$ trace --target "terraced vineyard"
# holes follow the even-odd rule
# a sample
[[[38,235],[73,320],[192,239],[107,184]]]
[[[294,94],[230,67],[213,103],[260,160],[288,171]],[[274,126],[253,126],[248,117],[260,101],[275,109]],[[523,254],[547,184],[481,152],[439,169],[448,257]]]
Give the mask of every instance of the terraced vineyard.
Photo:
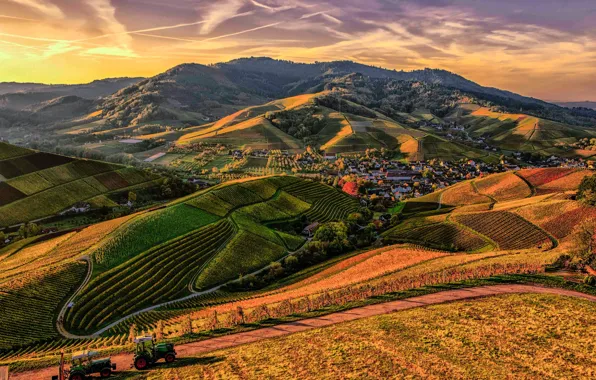
[[[58,336],[54,323],[56,313],[66,299],[80,284],[84,279],[87,266],[83,263],[75,262],[47,269],[41,269],[28,272],[18,277],[14,277],[0,283],[0,309],[2,313],[0,320],[0,350],[6,350],[16,347],[30,344],[41,341],[52,340]]]
[[[357,211],[358,207],[358,201],[351,197],[330,187],[314,182],[305,181],[287,187],[284,190],[290,194],[307,202],[312,203],[310,210],[305,214],[309,220],[314,221],[324,222],[343,219],[353,212]]]
[[[125,268],[117,267],[95,278],[83,291],[76,304],[66,315],[66,326],[74,331],[86,331],[95,329],[116,316],[125,315],[144,306],[167,301],[188,293],[188,285],[199,269],[214,256],[234,233],[234,225],[227,220],[223,220],[156,247],[128,261]]]
[[[0,142],[0,178],[5,178],[7,182],[0,182],[0,226],[8,226],[49,216],[56,214],[79,202],[89,201],[102,195],[139,186],[152,186],[159,177],[136,169],[113,164],[87,160],[75,159],[63,156],[24,149]]]
[[[455,251],[476,251],[490,246],[486,241],[479,236],[469,231],[454,224],[448,223],[441,223],[424,226],[420,228],[416,228],[405,230],[399,230],[395,232],[390,232],[386,235],[386,239],[396,242],[403,242],[423,244],[423,245],[437,248]]]
[[[456,221],[488,237],[497,243],[501,249],[507,250],[518,249],[538,248],[545,249],[552,247],[552,243],[548,235],[539,228],[520,217],[509,212],[503,211],[488,212],[471,214],[460,214],[453,217]]]

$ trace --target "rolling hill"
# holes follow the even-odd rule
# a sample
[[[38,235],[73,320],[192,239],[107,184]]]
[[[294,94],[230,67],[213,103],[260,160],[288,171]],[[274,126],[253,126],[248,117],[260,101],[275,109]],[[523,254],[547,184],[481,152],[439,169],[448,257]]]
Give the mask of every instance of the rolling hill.
[[[44,86],[5,84],[6,91],[29,88],[38,92],[4,94],[4,108],[0,107],[0,135],[15,143],[32,142],[75,149],[84,143],[104,160],[127,149],[113,141],[126,137],[145,139],[164,139],[168,141],[200,139],[240,145],[244,140],[254,146],[278,149],[296,149],[305,144],[304,136],[318,134],[314,141],[306,140],[308,146],[316,143],[338,153],[360,150],[364,147],[392,147],[396,137],[404,152],[417,159],[438,157],[447,160],[486,157],[488,152],[477,150],[480,146],[469,141],[448,141],[442,136],[433,136],[426,140],[397,130],[401,127],[416,128],[426,123],[460,122],[468,126],[467,131],[472,138],[483,137],[494,146],[505,151],[521,151],[572,156],[577,154],[561,146],[595,134],[591,128],[596,122],[596,113],[587,109],[570,109],[500,90],[483,87],[453,73],[428,69],[409,72],[388,70],[345,61],[310,64],[302,64],[265,58],[249,58],[214,65],[182,64],[152,78],[111,80],[64,89],[54,93]],[[295,111],[301,107],[284,105],[285,99],[299,99],[317,97],[320,106],[328,108],[318,115],[326,125],[308,133],[282,128],[283,134],[277,131],[274,119],[253,119],[268,112]],[[342,95],[339,103],[335,97],[326,100],[318,95],[325,92]],[[499,109],[500,114],[467,107],[465,103],[473,103],[475,107]],[[376,125],[356,117],[388,121]],[[85,96],[101,94],[103,98],[90,100]],[[119,88],[117,92],[105,96],[106,90]],[[353,115],[349,121],[342,114]],[[436,134],[431,130],[425,129],[426,134]],[[356,126],[347,126],[352,120]]]
[[[165,325],[165,334],[173,339],[183,333],[188,313],[192,313],[191,326],[203,332],[216,311],[221,321],[233,320],[232,315],[242,308],[247,323],[299,313],[366,299],[372,295],[409,291],[420,286],[486,278],[495,275],[533,273],[556,261],[568,248],[570,230],[594,210],[569,198],[565,192],[578,184],[581,177],[591,173],[554,169],[538,169],[513,173],[503,173],[463,183],[428,196],[438,202],[453,199],[441,209],[430,214],[406,208],[403,221],[382,235],[384,241],[394,243],[412,242],[417,246],[395,245],[333,257],[284,278],[262,290],[250,292],[230,292],[219,289],[203,294],[198,292],[258,270],[300,248],[304,241],[301,237],[275,230],[273,226],[303,216],[308,220],[322,222],[341,219],[358,207],[354,199],[328,186],[294,177],[266,177],[223,184],[178,200],[161,209],[133,214],[47,239],[31,238],[0,249],[0,304],[5,312],[0,328],[0,362],[51,357],[61,349],[124,347],[131,326],[147,334]],[[56,339],[62,334],[88,334],[100,330],[101,336],[85,339]],[[13,146],[2,158],[24,156],[29,152]],[[485,213],[470,207],[487,206]],[[464,194],[460,197],[447,195],[451,191]],[[63,308],[67,301],[73,303],[73,307]],[[130,315],[129,319],[118,322],[118,318]],[[148,307],[152,308],[139,314],[134,313]],[[59,314],[62,322],[54,325]]]
[[[545,154],[566,154],[565,144],[576,142],[579,138],[595,136],[596,131],[589,128],[574,126],[525,114],[515,114],[504,112],[494,112],[487,108],[472,104],[461,104],[453,114],[445,118],[446,121],[453,121],[465,126],[466,130],[471,136],[486,138],[488,142],[506,150],[521,151]]]
[[[77,159],[59,155],[35,151],[0,142],[0,226],[5,227],[54,215],[64,211],[80,202],[85,202],[96,208],[115,204],[107,195],[116,192],[120,192],[141,187],[152,186],[157,177],[140,170],[123,166],[96,161]]]
[[[567,238],[578,223],[596,214],[595,209],[583,205],[579,202],[571,199],[569,192],[576,190],[584,177],[593,175],[592,171],[586,170],[555,168],[529,169],[490,175],[483,178],[463,182],[420,198],[408,200],[403,212],[413,218],[385,233],[385,238],[392,242],[412,242],[443,249],[477,251],[485,250],[487,246],[504,250],[521,249],[550,249],[558,244],[558,240]]]
[[[373,110],[345,99],[340,107],[335,102],[335,94],[328,91],[318,93],[297,96],[274,101],[265,104],[246,108],[201,128],[193,128],[193,132],[187,133],[178,138],[177,143],[182,145],[199,142],[221,143],[238,147],[258,149],[284,149],[295,151],[302,149],[308,144],[313,144],[330,153],[340,153],[361,152],[371,148],[382,148],[399,150],[408,160],[415,161],[436,158],[447,160],[456,160],[464,158],[495,160],[487,152],[467,146],[418,129],[405,126]]]
[[[200,289],[207,289],[259,269],[299,248],[305,242],[302,237],[278,231],[267,226],[271,223],[291,220],[303,215],[307,220],[323,222],[342,219],[359,207],[356,200],[335,189],[322,184],[291,177],[269,177],[253,180],[224,184],[179,200],[162,209],[134,214],[94,225],[47,240],[29,240],[0,250],[0,305],[16,319],[4,319],[0,328],[0,349],[54,337],[58,334],[52,324],[60,305],[84,282],[86,262],[89,262],[89,279],[64,316],[66,331],[92,333],[119,317],[144,308],[190,295]],[[27,295],[31,289],[47,289],[49,296],[42,299],[30,298],[27,304],[18,306],[17,294]],[[25,316],[30,307],[40,309],[31,315],[43,322],[37,327],[26,327],[34,322]],[[17,336],[2,329],[8,326],[21,333]],[[65,287],[57,289],[62,277]],[[23,150],[21,154],[25,157],[28,152]],[[20,307],[24,312],[15,312]]]

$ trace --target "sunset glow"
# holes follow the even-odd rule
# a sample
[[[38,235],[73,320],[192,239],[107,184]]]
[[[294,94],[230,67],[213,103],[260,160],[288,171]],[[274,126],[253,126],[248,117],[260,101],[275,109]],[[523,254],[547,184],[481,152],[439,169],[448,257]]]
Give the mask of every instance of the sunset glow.
[[[596,13],[593,0],[547,1],[524,0],[474,1],[426,0],[422,1],[344,0],[208,0],[0,0],[0,81],[59,83],[81,83],[107,77],[134,76],[152,76],[180,63],[193,62],[208,64],[249,56],[265,56],[302,62],[349,60],[400,70],[410,70],[429,67],[453,71],[483,85],[496,87],[548,100],[577,100],[596,99]]]

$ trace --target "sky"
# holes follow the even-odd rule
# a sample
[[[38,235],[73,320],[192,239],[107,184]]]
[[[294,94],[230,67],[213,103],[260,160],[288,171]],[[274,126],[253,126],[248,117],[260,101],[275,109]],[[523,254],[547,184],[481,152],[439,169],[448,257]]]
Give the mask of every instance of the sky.
[[[570,101],[596,100],[596,0],[304,0],[0,0],[0,81],[56,83],[85,83],[100,78],[130,76],[153,76],[178,64],[191,62],[210,64],[248,56],[265,56],[302,62],[349,60],[396,70],[411,70],[429,67],[449,70],[481,84],[547,100]]]

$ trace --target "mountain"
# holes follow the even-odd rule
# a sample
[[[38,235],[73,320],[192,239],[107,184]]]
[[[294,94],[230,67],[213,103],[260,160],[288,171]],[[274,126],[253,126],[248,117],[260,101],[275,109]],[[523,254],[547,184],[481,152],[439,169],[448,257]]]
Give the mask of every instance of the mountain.
[[[590,108],[588,109],[596,110],[596,102],[594,101],[585,101],[581,102],[556,102],[556,104],[563,107],[572,108]]]
[[[328,83],[351,74],[358,74],[381,86],[397,82],[421,82],[463,92],[482,100],[506,107],[508,111],[525,112],[562,122],[593,126],[596,116],[596,112],[587,114],[507,91],[482,86],[458,75],[444,70],[428,69],[406,72],[373,67],[349,61],[321,62],[309,64],[263,58],[244,58],[208,66],[196,64],[183,64],[156,76],[140,82],[120,91],[104,101],[99,107],[102,111],[104,120],[117,127],[154,122],[173,122],[177,124],[198,124],[205,121],[213,121],[245,107],[291,96],[322,91]]]
[[[182,64],[148,79],[117,79],[70,87],[77,94],[61,95],[47,86],[42,91],[4,94],[0,98],[0,136],[20,144],[41,143],[52,149],[57,146],[82,147],[101,153],[101,159],[123,152],[124,146],[116,141],[130,137],[146,139],[191,140],[199,136],[237,146],[274,147],[281,149],[298,149],[312,144],[327,148],[339,141],[338,133],[350,134],[331,114],[383,119],[403,127],[414,128],[431,121],[438,123],[464,121],[470,125],[475,124],[469,119],[461,119],[468,111],[461,104],[471,104],[504,114],[523,115],[542,120],[536,124],[541,133],[519,128],[515,120],[492,129],[476,128],[469,135],[476,139],[475,145],[463,140],[457,143],[469,146],[443,150],[451,152],[458,151],[457,155],[446,154],[445,158],[468,157],[467,151],[479,148],[489,149],[478,138],[490,139],[497,148],[506,145],[507,150],[537,150],[547,154],[565,153],[567,145],[593,135],[589,129],[596,125],[596,111],[585,108],[567,108],[504,91],[481,86],[458,75],[442,70],[427,69],[408,72],[384,69],[348,61],[323,62],[308,64],[262,58],[244,58],[214,65]],[[278,120],[265,117],[266,111],[284,111],[286,99],[326,92],[341,94],[341,110],[335,107],[333,99],[317,97],[317,106],[324,107],[323,114],[308,114],[310,110],[278,114],[289,119],[281,122],[305,121],[308,125],[301,130],[277,127]],[[354,133],[337,151],[352,151],[368,145],[395,147],[395,130],[389,130],[388,136]],[[123,86],[127,80],[135,82],[108,96],[91,99],[80,95],[101,94],[99,90]],[[408,139],[397,138],[415,158],[421,149]],[[223,125],[229,118],[236,119],[238,112],[248,115],[241,125]],[[327,128],[304,118],[314,115],[328,124]],[[446,141],[433,141],[423,146],[433,147]],[[273,107],[262,112],[257,110],[262,107]],[[426,134],[436,134],[431,129]]]
[[[87,99],[96,99],[110,95],[143,79],[144,78],[109,78],[107,79],[97,80],[87,84],[71,85],[51,85],[31,83],[0,83],[0,108],[19,110],[24,110],[39,103],[60,97],[67,96],[75,96]]]
[[[353,73],[359,73],[370,78],[391,79],[406,81],[422,81],[455,88],[462,90],[507,98],[525,103],[542,104],[548,104],[538,99],[526,97],[507,91],[482,86],[454,73],[444,70],[426,68],[422,70],[404,71],[391,70],[362,64],[350,61],[319,62],[310,64],[292,62],[272,59],[267,57],[253,57],[233,60],[229,62],[217,64],[216,67],[248,72],[269,73],[274,73],[285,77],[303,81],[316,77],[341,76]]]

